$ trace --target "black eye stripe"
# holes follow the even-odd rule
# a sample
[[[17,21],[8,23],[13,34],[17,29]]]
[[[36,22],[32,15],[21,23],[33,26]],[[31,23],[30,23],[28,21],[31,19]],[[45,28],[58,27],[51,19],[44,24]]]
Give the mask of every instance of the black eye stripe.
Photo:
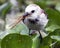
[[[30,11],[33,13],[36,11],[34,10]]]

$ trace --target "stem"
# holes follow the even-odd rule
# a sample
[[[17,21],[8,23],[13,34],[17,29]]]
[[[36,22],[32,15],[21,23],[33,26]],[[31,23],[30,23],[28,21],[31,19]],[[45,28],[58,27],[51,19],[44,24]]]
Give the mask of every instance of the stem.
[[[23,18],[23,16],[20,16],[14,23],[10,25],[12,27],[10,29],[14,28]]]

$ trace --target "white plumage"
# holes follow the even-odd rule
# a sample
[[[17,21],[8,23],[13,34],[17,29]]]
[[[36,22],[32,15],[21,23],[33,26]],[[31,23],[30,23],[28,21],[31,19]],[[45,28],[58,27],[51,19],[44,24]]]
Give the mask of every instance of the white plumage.
[[[42,30],[43,31],[48,22],[47,16],[44,12],[44,10],[39,7],[39,6],[35,4],[31,4],[27,6],[25,10],[26,11],[24,12],[29,14],[28,17],[27,16],[24,20],[25,25],[26,24],[29,29],[38,31]],[[32,13],[32,11],[33,11],[33,12]]]

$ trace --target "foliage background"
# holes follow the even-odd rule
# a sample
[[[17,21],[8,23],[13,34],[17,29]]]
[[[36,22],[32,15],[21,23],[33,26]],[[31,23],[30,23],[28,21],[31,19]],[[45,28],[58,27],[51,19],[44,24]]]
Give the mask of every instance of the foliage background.
[[[0,0],[0,48],[60,48],[60,0],[17,0],[17,3],[19,4],[11,4],[14,3],[14,0],[12,0],[12,2],[9,1],[11,0]],[[34,3],[38,5],[43,9],[44,9],[48,16],[49,21],[46,27],[45,28],[46,32],[47,30],[47,35],[44,39],[43,37],[42,43],[40,42],[39,35],[35,34],[34,34],[31,36],[27,35],[29,34],[29,29],[25,26],[26,25],[21,22],[18,24],[17,25],[17,26],[12,29],[9,29],[9,25],[10,25],[15,22],[16,18],[22,15],[23,15],[25,8],[28,4],[32,4],[30,3]]]

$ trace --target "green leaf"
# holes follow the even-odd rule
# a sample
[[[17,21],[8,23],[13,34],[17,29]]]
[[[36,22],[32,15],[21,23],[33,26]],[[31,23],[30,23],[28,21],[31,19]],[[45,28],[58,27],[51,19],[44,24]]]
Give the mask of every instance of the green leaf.
[[[34,37],[33,39],[33,45],[32,45],[32,48],[49,48],[51,43],[52,43],[52,39],[49,36],[47,36],[46,37],[42,39],[42,43],[39,37],[39,35],[34,35],[33,37]],[[35,36],[35,37],[34,36]]]
[[[60,19],[60,12],[52,9],[46,9],[46,13],[48,14],[48,17],[52,24],[53,23],[54,23],[60,26],[60,21],[59,23]]]
[[[60,41],[56,42],[53,46],[53,48],[60,48]]]
[[[56,24],[50,24],[50,26],[49,26],[44,30],[51,32],[55,31],[55,30],[60,28],[60,26],[59,26]]]
[[[50,33],[49,32],[49,36],[53,36],[52,35],[56,36],[60,36],[60,29],[56,29],[56,30]]]
[[[0,48],[1,48],[1,38],[0,40]]]
[[[38,5],[43,9],[47,8],[47,6],[45,2],[37,2],[39,1],[36,2],[34,3]]]
[[[35,38],[37,39],[33,40],[33,43],[32,48],[39,48],[40,43],[40,39],[39,38]]]
[[[50,36],[45,36],[47,37],[43,38],[43,45],[46,45],[44,46],[48,45],[49,46],[52,42],[52,38],[51,40]]]
[[[5,16],[8,12],[10,9],[12,5],[8,2],[0,6],[0,15],[3,19],[7,16]]]
[[[39,48],[40,46],[40,40],[39,36],[41,35],[36,34],[32,36],[31,36],[33,41],[32,48]]]
[[[51,36],[51,38],[56,40],[59,41],[60,41],[60,36],[53,36],[55,35]]]
[[[28,29],[23,23],[20,23],[16,25],[17,26],[12,29],[8,30],[8,32],[13,33],[17,33],[25,35],[28,35],[29,34],[29,30]]]
[[[60,12],[56,11],[57,10],[49,9],[50,8],[46,9],[46,14],[47,12],[49,21],[46,27],[46,31],[54,32],[53,31],[60,28]]]
[[[2,39],[1,46],[1,48],[31,48],[32,46],[32,40],[29,36],[17,34],[15,32],[14,34],[10,34],[6,36]]]
[[[50,46],[54,40],[51,39],[49,35],[47,36],[46,37],[42,39],[42,43],[40,43],[40,48],[51,48],[51,46]]]
[[[40,45],[40,48],[49,48],[49,46],[47,45]]]
[[[53,39],[59,41],[60,41],[60,29],[56,29],[55,31],[50,33],[49,36]]]

